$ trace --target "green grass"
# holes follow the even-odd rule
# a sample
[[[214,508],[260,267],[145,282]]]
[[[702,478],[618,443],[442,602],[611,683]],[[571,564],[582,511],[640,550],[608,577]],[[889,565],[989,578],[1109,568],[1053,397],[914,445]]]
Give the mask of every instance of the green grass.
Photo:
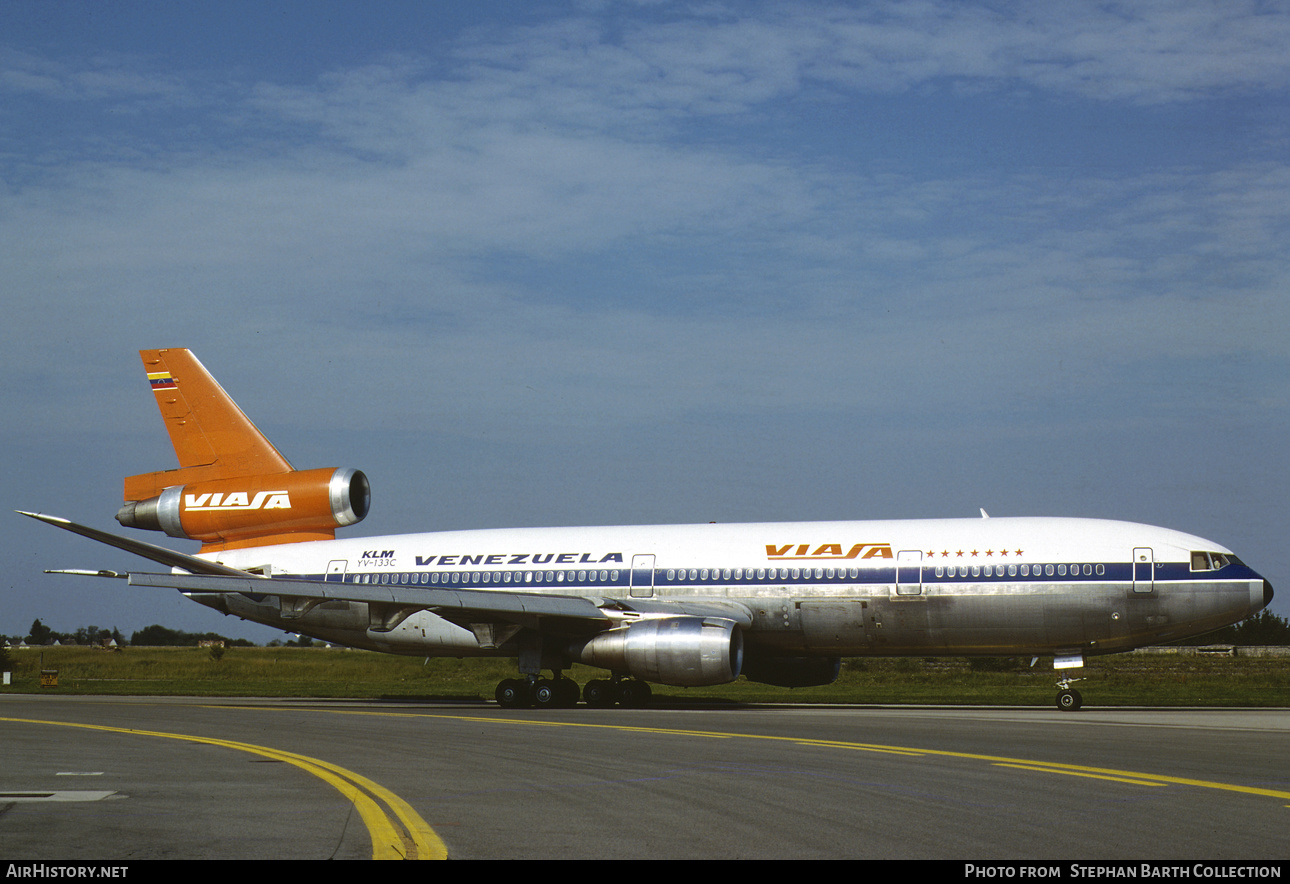
[[[466,701],[491,698],[498,680],[516,675],[513,661],[408,658],[353,650],[310,648],[228,648],[217,661],[206,648],[125,648],[120,653],[78,646],[12,650],[13,682],[0,693],[310,697],[315,698],[418,698]],[[753,684],[742,679],[729,685],[687,689],[654,685],[655,698],[678,703],[733,703],[748,702],[1051,705],[1057,677],[1045,659],[1031,669],[1023,661],[1008,659],[971,660],[960,658],[856,658],[845,661],[840,679],[831,686],[789,689]],[[1088,680],[1078,684],[1088,705],[1290,706],[1290,658],[1115,655],[1090,659],[1079,675]],[[41,667],[59,670],[58,687],[40,687]],[[604,673],[578,665],[569,674],[581,684]]]

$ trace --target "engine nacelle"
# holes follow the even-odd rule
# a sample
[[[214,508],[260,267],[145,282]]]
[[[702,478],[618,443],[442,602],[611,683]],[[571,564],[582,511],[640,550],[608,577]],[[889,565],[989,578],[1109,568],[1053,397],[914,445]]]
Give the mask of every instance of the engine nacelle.
[[[123,526],[162,531],[170,536],[200,540],[206,544],[235,545],[242,541],[286,535],[282,540],[334,537],[334,529],[362,521],[370,507],[370,486],[363,472],[345,468],[312,470],[206,481],[168,487],[155,497],[126,503],[115,517]]]
[[[675,686],[702,686],[728,683],[739,676],[742,663],[743,646],[742,633],[734,621],[718,618],[704,618],[687,616],[644,620],[598,634],[588,640],[576,642],[570,649],[571,656],[577,661],[652,682]]]
[[[836,681],[840,671],[841,659],[837,657],[749,657],[743,668],[743,675],[750,681],[782,687],[801,687],[827,685]]]

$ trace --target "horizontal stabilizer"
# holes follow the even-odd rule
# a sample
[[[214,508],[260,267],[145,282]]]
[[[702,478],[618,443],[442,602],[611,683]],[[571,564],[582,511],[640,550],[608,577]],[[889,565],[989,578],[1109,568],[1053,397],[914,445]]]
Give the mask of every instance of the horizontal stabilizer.
[[[75,523],[63,518],[37,513],[17,511],[21,514],[170,567],[180,568],[194,573],[248,577],[254,579],[263,579],[244,571],[144,542],[115,535]]]

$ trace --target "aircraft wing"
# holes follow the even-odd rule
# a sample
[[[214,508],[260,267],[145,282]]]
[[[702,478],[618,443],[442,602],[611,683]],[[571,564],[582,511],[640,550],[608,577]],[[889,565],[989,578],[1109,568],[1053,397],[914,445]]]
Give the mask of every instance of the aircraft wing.
[[[21,512],[30,517],[163,564],[190,572],[165,574],[134,572],[127,574],[130,585],[172,588],[185,592],[280,597],[284,617],[300,617],[319,604],[330,600],[364,602],[370,606],[374,631],[389,631],[418,610],[426,610],[468,629],[482,621],[536,627],[540,622],[574,632],[597,632],[638,616],[673,616],[720,617],[750,627],[753,615],[745,606],[720,600],[675,602],[646,599],[623,599],[496,590],[432,588],[428,586],[338,583],[267,577],[129,538],[121,537],[49,515]],[[111,576],[112,572],[81,572]]]
[[[185,592],[228,594],[271,595],[320,602],[332,600],[358,601],[371,604],[418,610],[423,609],[447,613],[456,612],[477,619],[495,617],[503,619],[527,619],[544,616],[592,620],[608,625],[610,619],[596,602],[609,604],[608,600],[595,600],[589,597],[551,595],[484,590],[444,589],[395,585],[330,583],[280,578],[241,577],[183,574],[132,573],[128,575],[129,585],[173,588]]]

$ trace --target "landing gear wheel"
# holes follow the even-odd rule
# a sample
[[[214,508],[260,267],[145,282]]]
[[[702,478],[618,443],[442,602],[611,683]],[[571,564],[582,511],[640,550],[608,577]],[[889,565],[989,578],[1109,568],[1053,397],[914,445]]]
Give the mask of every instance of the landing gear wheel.
[[[619,683],[617,687],[617,698],[620,705],[629,708],[640,708],[648,705],[652,695],[652,691],[647,683],[636,679],[627,679]]]
[[[496,687],[495,698],[498,704],[504,708],[521,708],[527,706],[530,701],[530,694],[527,682],[517,679],[505,679]]]
[[[571,708],[577,705],[580,693],[580,690],[577,684],[573,679],[566,677],[562,677],[557,682],[557,701],[556,705],[562,708]]]
[[[1056,703],[1058,709],[1064,711],[1075,711],[1081,708],[1082,704],[1082,697],[1079,691],[1074,689],[1063,689],[1057,694]]]
[[[615,693],[611,681],[600,679],[587,682],[582,691],[582,695],[587,707],[607,707],[613,705],[615,698]]]
[[[558,705],[559,692],[556,683],[546,679],[540,679],[532,685],[531,697],[533,705],[538,708],[551,708]]]

